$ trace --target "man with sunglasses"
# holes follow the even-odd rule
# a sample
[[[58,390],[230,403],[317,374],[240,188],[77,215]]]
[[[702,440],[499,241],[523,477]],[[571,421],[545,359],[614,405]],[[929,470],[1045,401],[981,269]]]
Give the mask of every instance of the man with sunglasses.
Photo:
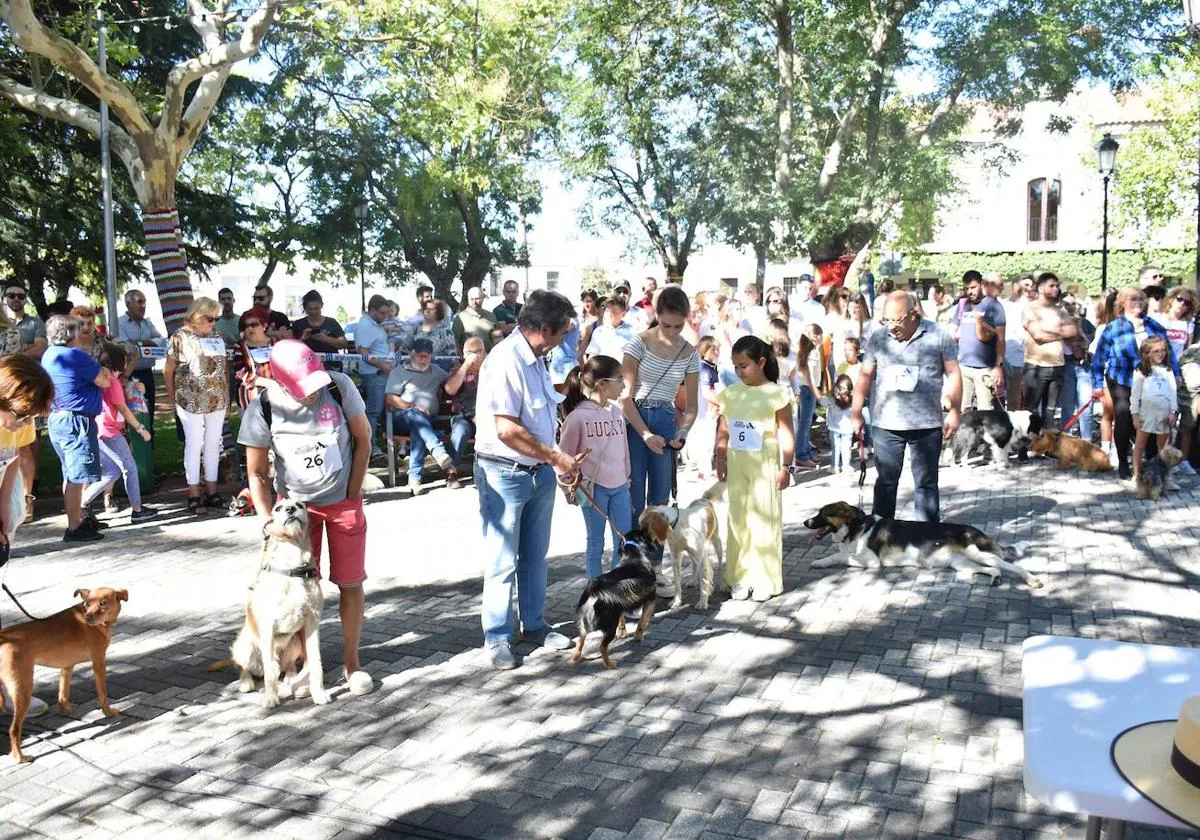
[[[293,334],[291,320],[284,313],[272,310],[273,291],[269,285],[264,284],[255,288],[252,299],[254,307],[261,307],[269,311],[269,319],[268,333],[269,337],[276,341],[292,338]]]
[[[906,449],[909,453],[914,483],[914,520],[936,522],[940,520],[938,469],[943,440],[953,436],[958,427],[962,384],[954,339],[932,321],[921,318],[920,310],[907,290],[895,290],[884,299],[880,330],[871,331],[866,343],[861,371],[854,389],[851,418],[856,436],[864,432],[863,408],[870,396],[872,431],[877,470],[872,513],[884,519],[896,518],[896,495]],[[944,378],[950,410],[944,417],[941,409]]]
[[[4,313],[20,332],[21,342],[25,354],[35,359],[40,359],[48,345],[45,323],[35,315],[26,312],[27,291],[19,284],[11,283],[6,286],[4,294]]]

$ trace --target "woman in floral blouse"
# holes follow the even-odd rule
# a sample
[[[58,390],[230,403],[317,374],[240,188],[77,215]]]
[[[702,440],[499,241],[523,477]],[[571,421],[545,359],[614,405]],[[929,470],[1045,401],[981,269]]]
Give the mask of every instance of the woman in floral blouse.
[[[194,515],[201,515],[206,507],[224,507],[227,503],[216,491],[222,432],[228,400],[228,379],[225,342],[214,326],[221,308],[214,300],[202,297],[195,300],[187,309],[185,325],[170,337],[164,371],[164,377],[168,400],[174,403],[185,437],[184,467],[188,490],[188,511]],[[199,483],[201,455],[204,459],[206,492],[201,499]]]

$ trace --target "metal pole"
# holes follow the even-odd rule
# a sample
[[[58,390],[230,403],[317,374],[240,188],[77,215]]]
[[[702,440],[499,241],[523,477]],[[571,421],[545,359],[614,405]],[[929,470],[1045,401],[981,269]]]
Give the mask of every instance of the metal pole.
[[[1105,292],[1107,288],[1108,237],[1108,199],[1109,175],[1105,174],[1103,181],[1103,190],[1104,194],[1103,203],[1103,217],[1102,264],[1101,293]]]
[[[1195,269],[1196,270],[1195,283],[1198,290],[1200,290],[1200,139],[1198,139],[1197,178],[1197,233],[1196,246]],[[1200,45],[1200,36],[1197,40],[1198,47]],[[1200,35],[1200,29],[1196,30]]]
[[[102,98],[100,105],[100,145],[103,206],[105,283],[107,320],[107,329],[110,336],[117,337],[116,276],[110,148],[109,108]],[[102,74],[106,72],[106,28],[104,12],[99,7],[97,11],[98,33],[98,66]]]
[[[368,310],[366,306],[365,285],[364,252],[364,220],[359,218],[358,222],[359,254],[359,269],[360,281],[361,303],[361,312],[364,313]]]

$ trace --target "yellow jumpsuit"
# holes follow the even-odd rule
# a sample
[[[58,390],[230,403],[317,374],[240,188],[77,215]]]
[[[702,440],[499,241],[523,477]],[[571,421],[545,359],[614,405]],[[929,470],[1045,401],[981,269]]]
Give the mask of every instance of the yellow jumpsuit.
[[[748,386],[740,382],[721,391],[716,397],[730,432],[727,460],[728,530],[726,549],[725,584],[731,588],[739,584],[750,588],[757,594],[779,595],[783,592],[782,497],[775,484],[781,464],[776,434],[776,411],[791,405],[792,395],[789,387],[769,382],[756,386]]]

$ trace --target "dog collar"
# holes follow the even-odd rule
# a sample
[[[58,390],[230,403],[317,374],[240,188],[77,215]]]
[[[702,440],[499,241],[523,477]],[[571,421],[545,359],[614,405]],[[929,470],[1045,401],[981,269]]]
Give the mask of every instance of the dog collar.
[[[307,579],[316,579],[317,575],[317,569],[313,566],[308,566],[297,568],[284,568],[271,565],[267,565],[265,570],[278,574],[290,577],[295,577]]]
[[[665,508],[670,528],[674,529],[678,523],[680,514],[679,508],[669,507]]]
[[[623,544],[623,548],[640,548],[640,546],[637,542],[630,540],[625,540]]]

